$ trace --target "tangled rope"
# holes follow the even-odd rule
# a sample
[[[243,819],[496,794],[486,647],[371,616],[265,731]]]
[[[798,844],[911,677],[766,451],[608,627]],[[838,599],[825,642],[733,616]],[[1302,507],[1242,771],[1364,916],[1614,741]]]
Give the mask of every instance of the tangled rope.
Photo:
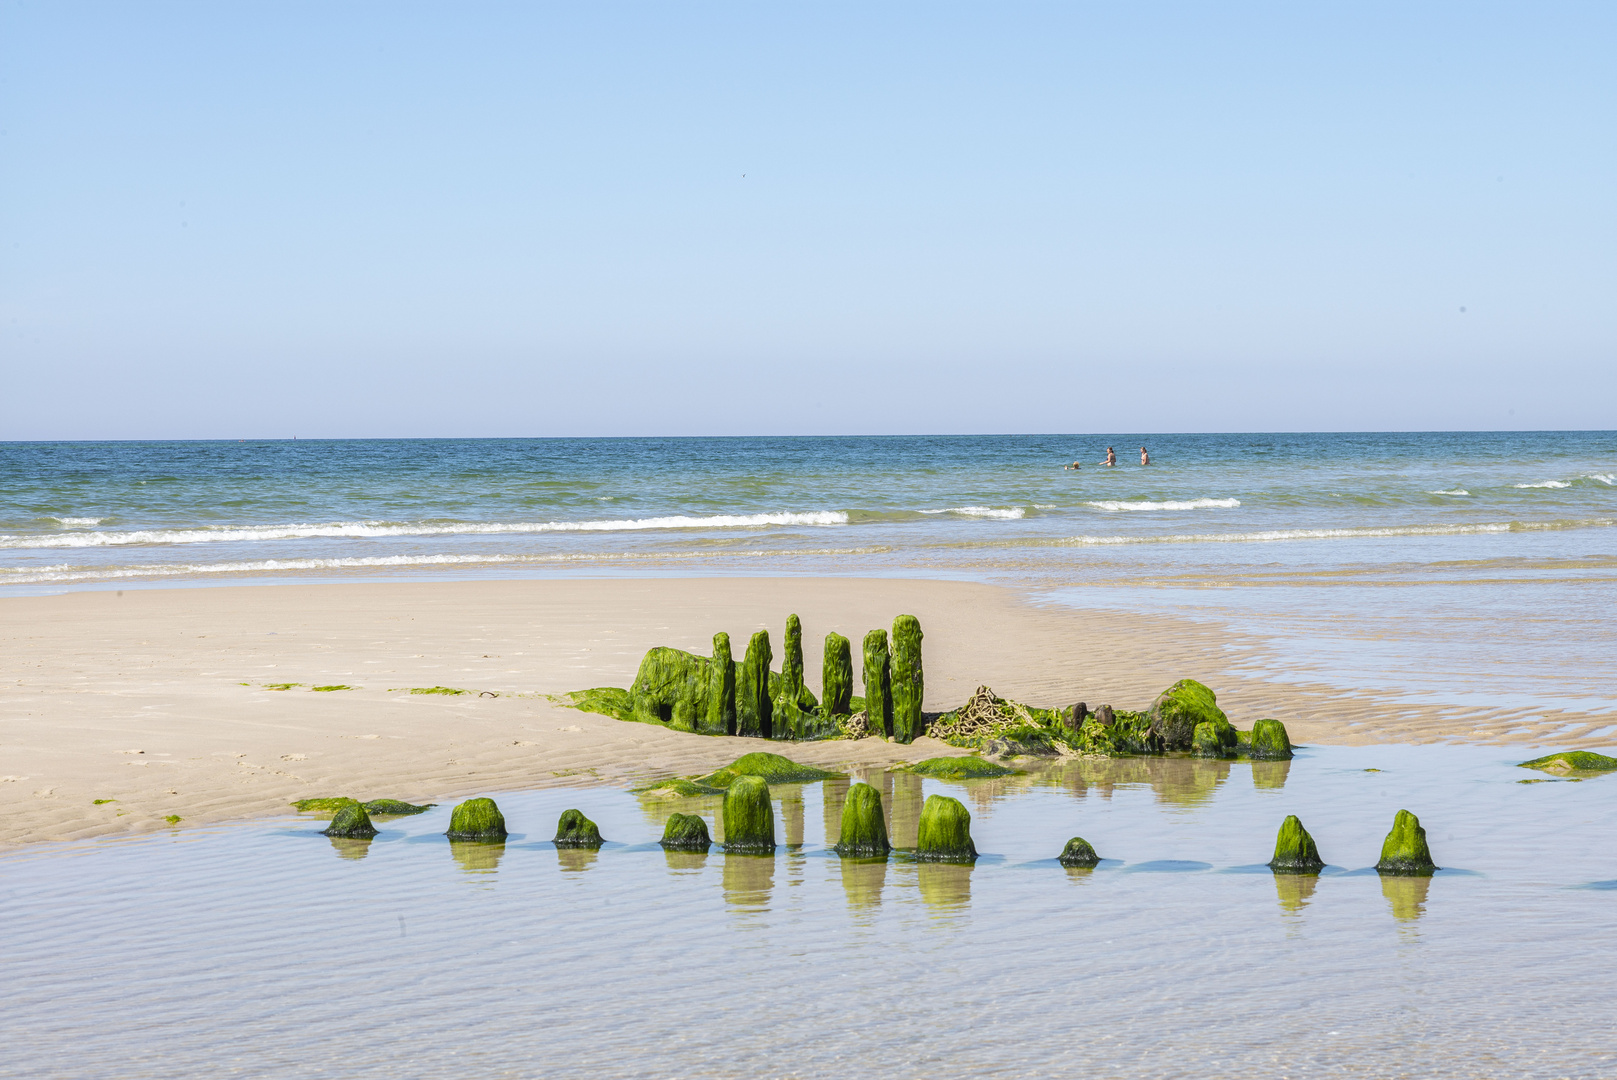
[[[865,711],[861,710],[839,721],[839,729],[842,737],[850,739],[861,739],[870,734]]]
[[[931,733],[937,738],[991,736],[1013,727],[1037,724],[1026,707],[1016,702],[997,697],[988,685],[978,687],[966,703],[947,719],[934,723]]]

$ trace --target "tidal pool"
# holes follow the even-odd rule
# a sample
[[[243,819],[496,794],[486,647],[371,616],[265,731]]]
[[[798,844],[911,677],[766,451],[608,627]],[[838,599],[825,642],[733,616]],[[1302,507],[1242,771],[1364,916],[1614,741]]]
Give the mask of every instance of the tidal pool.
[[[307,816],[144,838],[34,847],[0,857],[0,1075],[8,1077],[260,1077],[1321,1076],[1608,1076],[1617,1071],[1611,980],[1617,919],[1617,778],[1518,784],[1545,775],[1512,767],[1533,752],[1469,747],[1305,748],[1289,765],[1141,759],[1073,762],[1002,780],[943,782],[875,771],[857,775],[882,788],[896,844],[912,844],[921,800],[937,791],[963,799],[982,858],[972,867],[839,859],[830,854],[847,780],[777,787],[775,857],[668,854],[655,844],[669,812],[700,812],[720,834],[716,800],[650,800],[613,787],[494,793],[514,834],[503,846],[447,842],[448,804],[420,817],[385,820],[375,841],[327,840]],[[1370,868],[1398,808],[1419,814],[1442,872],[1429,879],[1381,879]],[[1265,869],[1281,819],[1299,814],[1331,867],[1317,878],[1273,875]],[[548,843],[562,809],[582,808],[612,842],[598,852],[559,851]],[[1072,835],[1088,838],[1106,860],[1092,872],[1061,869],[1054,858]]]

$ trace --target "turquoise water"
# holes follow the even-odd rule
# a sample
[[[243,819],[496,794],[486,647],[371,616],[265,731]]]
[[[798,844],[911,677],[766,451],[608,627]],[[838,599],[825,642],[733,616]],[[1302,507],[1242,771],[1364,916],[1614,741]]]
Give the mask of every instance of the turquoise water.
[[[589,575],[867,574],[949,577],[1012,584],[1055,602],[1210,619],[1268,641],[1279,663],[1271,677],[1333,683],[1407,703],[1556,708],[1599,717],[1617,711],[1609,674],[1617,630],[1617,432],[1039,436],[178,443],[0,443],[0,593],[249,582]],[[1118,467],[1098,466],[1109,443],[1118,449]],[[1139,466],[1139,445],[1150,448],[1152,465]]]
[[[1139,759],[1072,763],[1026,777],[955,784],[873,772],[901,844],[926,793],[949,793],[967,802],[981,859],[974,868],[842,861],[827,853],[846,780],[775,789],[780,851],[773,857],[665,854],[654,842],[673,809],[716,817],[711,801],[649,801],[612,787],[496,794],[514,834],[502,847],[451,845],[442,835],[450,808],[384,823],[376,841],[330,841],[298,818],[131,840],[41,846],[0,856],[0,1077],[785,1077],[850,1073],[898,1077],[1195,1076],[1598,1077],[1617,1071],[1617,1046],[1610,1037],[1609,942],[1617,931],[1616,778],[1523,785],[1517,755],[1476,747],[1307,748],[1291,764]],[[1383,879],[1368,869],[1397,808],[1419,813],[1443,871],[1431,879]],[[1285,814],[1300,814],[1331,866],[1318,880],[1273,876],[1263,867]],[[547,843],[561,810],[582,807],[613,842],[599,852],[559,852]],[[1086,836],[1108,860],[1091,873],[1061,869],[1052,858],[1071,835]]]

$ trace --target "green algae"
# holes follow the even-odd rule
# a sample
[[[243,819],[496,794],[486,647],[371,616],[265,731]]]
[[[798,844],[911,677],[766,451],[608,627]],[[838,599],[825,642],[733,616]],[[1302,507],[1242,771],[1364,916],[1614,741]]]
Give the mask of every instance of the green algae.
[[[736,778],[725,793],[722,810],[726,851],[741,853],[772,853],[776,847],[773,812],[768,783],[760,776],[744,775]]]
[[[1080,836],[1069,839],[1057,860],[1063,867],[1091,868],[1097,865],[1101,860],[1090,843]]]
[[[321,797],[298,800],[290,804],[300,812],[335,812],[353,800],[347,797]]]
[[[1617,758],[1586,751],[1561,751],[1525,762],[1519,763],[1519,767],[1537,769],[1549,772],[1601,772],[1617,770]]]
[[[727,790],[737,778],[747,776],[760,778],[769,783],[793,783],[817,781],[842,775],[837,773],[798,763],[775,753],[758,751],[744,755],[731,764],[705,776],[696,778],[694,783]]]
[[[1325,865],[1319,854],[1316,843],[1296,815],[1289,815],[1284,820],[1278,832],[1273,858],[1268,865],[1275,873],[1292,873],[1317,874]]]
[[[758,630],[751,636],[743,661],[736,675],[736,734],[742,736],[768,738],[772,731],[772,711],[769,690],[770,665],[772,656],[768,630]]]
[[[179,815],[168,815],[163,819],[170,825],[176,825],[183,820]]]
[[[1160,751],[1160,742],[1152,732],[1150,714],[1103,706],[1083,720],[1076,735],[1067,737],[1069,744],[1080,753],[1111,757],[1151,754]]]
[[[568,809],[560,815],[556,834],[553,841],[558,848],[599,848],[604,842],[597,825],[577,809]]]
[[[833,631],[825,635],[822,670],[822,713],[827,716],[843,716],[853,713],[852,700],[853,676],[851,658],[851,644],[848,638]]]
[[[675,813],[668,818],[662,838],[659,842],[664,849],[670,851],[695,851],[706,853],[712,843],[705,820],[701,816]]]
[[[800,699],[805,690],[801,622],[798,615],[792,614],[787,618],[783,644],[781,671],[778,678],[771,677],[770,695],[772,703],[772,737],[776,739],[790,739],[796,737],[799,724],[796,714],[800,708]]]
[[[394,799],[378,799],[366,802],[362,804],[365,810],[371,815],[400,816],[410,816],[424,813],[437,804],[414,804]]]
[[[868,631],[862,643],[862,671],[867,729],[870,734],[887,737],[893,736],[893,707],[889,648],[886,630]]]
[[[644,655],[631,688],[634,719],[640,722],[665,725],[675,730],[696,732],[699,717],[705,719],[707,713],[711,663],[707,658],[669,647],[654,647]]]
[[[700,797],[724,794],[725,787],[712,786],[683,777],[677,777],[658,781],[643,787],[632,789],[632,793],[672,798],[677,797]]]
[[[984,759],[969,757],[938,757],[905,766],[906,771],[937,779],[957,780],[1001,777],[1014,774],[1020,771]]]
[[[468,690],[443,686],[435,686],[423,688],[410,688],[409,693],[413,695],[432,695],[455,696],[469,694]]]
[[[1256,721],[1248,739],[1249,747],[1248,753],[1251,758],[1258,760],[1285,760],[1293,757],[1293,747],[1284,725],[1278,720],[1265,718]]]
[[[286,691],[304,684],[293,682],[282,683],[262,684],[261,688],[266,690],[277,691]]]
[[[101,805],[116,802],[116,799],[106,798],[92,800],[94,805]]]
[[[330,684],[310,687],[312,692],[324,692],[343,691],[356,689],[356,687],[344,684]]]
[[[1195,756],[1216,758],[1231,756],[1224,743],[1222,732],[1216,724],[1209,722],[1196,724],[1192,738],[1191,751]]]
[[[922,809],[919,821],[916,858],[925,861],[956,862],[973,862],[978,856],[970,835],[970,816],[963,804],[953,798],[935,794],[928,797]]]
[[[1425,831],[1416,816],[1406,810],[1400,810],[1395,817],[1395,822],[1384,843],[1380,859],[1374,868],[1382,874],[1401,875],[1429,875],[1437,869],[1430,854]]]
[[[1217,704],[1214,692],[1202,683],[1184,678],[1160,694],[1149,710],[1152,734],[1160,741],[1162,748],[1171,750],[1192,748],[1196,726],[1203,723],[1212,724],[1222,747],[1234,747],[1236,743],[1235,730]]]
[[[611,686],[571,692],[559,698],[552,699],[566,707],[607,716],[624,721],[636,721],[633,695],[627,690]]]
[[[892,702],[892,736],[898,743],[907,744],[923,734],[922,705],[924,694],[924,679],[922,657],[923,634],[917,619],[911,615],[900,615],[895,619],[892,630],[892,644],[890,686]]]
[[[715,634],[712,642],[713,652],[709,664],[709,681],[705,713],[699,718],[698,731],[711,735],[733,735],[736,730],[736,676],[729,635],[722,631]]]
[[[873,786],[860,782],[851,785],[844,800],[838,842],[833,849],[839,855],[845,857],[885,857],[891,849],[880,794]]]
[[[445,834],[452,840],[503,840],[507,835],[505,821],[495,802],[487,797],[479,797],[462,802],[453,809],[449,828]]]
[[[323,833],[329,837],[367,839],[376,835],[377,831],[370,819],[366,808],[355,800],[347,799],[337,809],[329,826]]]

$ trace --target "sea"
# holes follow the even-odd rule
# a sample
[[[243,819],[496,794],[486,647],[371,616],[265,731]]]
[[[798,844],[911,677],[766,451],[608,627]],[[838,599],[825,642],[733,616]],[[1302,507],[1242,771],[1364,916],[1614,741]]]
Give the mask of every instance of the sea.
[[[0,596],[62,591],[298,582],[619,576],[862,575],[943,578],[1009,585],[1042,602],[1210,621],[1264,642],[1278,663],[1274,677],[1371,692],[1393,704],[1554,709],[1598,718],[1617,711],[1610,670],[1617,638],[1617,431],[1255,434],[1127,434],[979,436],[0,443]]]

